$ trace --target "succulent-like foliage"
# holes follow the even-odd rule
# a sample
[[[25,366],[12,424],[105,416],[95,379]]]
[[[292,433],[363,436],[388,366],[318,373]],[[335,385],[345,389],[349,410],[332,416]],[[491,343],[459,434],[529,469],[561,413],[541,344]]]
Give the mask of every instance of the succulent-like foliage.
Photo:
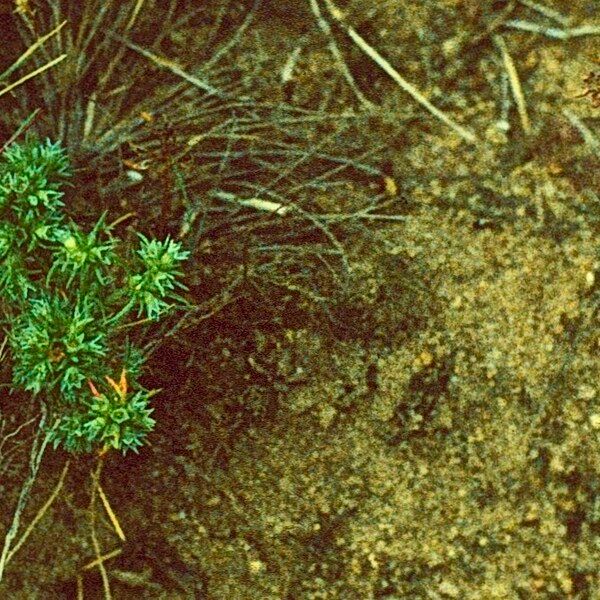
[[[163,241],[151,240],[139,233],[139,247],[131,249],[114,236],[104,214],[88,233],[65,215],[61,189],[70,174],[67,156],[58,144],[31,141],[23,145],[14,144],[1,157],[0,168],[0,322],[6,331],[12,353],[13,370],[12,388],[31,392],[48,405],[55,418],[48,433],[55,446],[60,444],[69,451],[116,450],[137,450],[154,425],[149,404],[151,393],[137,383],[144,361],[143,354],[131,340],[131,318],[155,322],[185,300],[174,291],[186,289],[178,280],[182,274],[178,267],[189,256],[180,244],[168,238]],[[118,385],[109,375],[121,368],[121,378]]]
[[[48,239],[54,229],[64,218],[62,211],[63,205],[61,187],[70,172],[67,159],[58,145],[48,141],[42,144],[13,145],[4,152],[2,165],[0,167],[0,208],[3,220],[11,218],[18,225],[14,230],[13,242],[20,247],[26,245],[28,250],[35,248],[41,240]]]
[[[41,297],[30,299],[28,308],[19,315],[11,330],[11,345],[15,353],[15,360],[13,374],[13,383],[38,395],[43,389],[57,386],[65,399],[72,401],[77,390],[82,387],[88,373],[93,372],[97,359],[107,355],[106,336],[93,316],[94,310],[87,298],[79,298],[75,305],[71,305],[69,298],[46,294]]]
[[[170,308],[169,300],[178,300],[182,299],[173,291],[178,287],[183,288],[182,284],[177,281],[177,277],[182,274],[177,269],[179,264],[187,258],[188,253],[180,248],[179,244],[168,238],[164,241],[150,240],[140,234],[141,245],[137,253],[139,260],[139,272],[129,277],[129,287],[134,301],[138,306],[138,316],[145,312],[150,319],[157,319]]]
[[[141,390],[128,394],[126,373],[123,369],[119,385],[107,375],[108,389],[100,392],[90,380],[91,395],[82,395],[83,399],[77,409],[61,419],[50,433],[50,437],[55,447],[62,443],[67,450],[89,452],[99,442],[104,449],[112,448],[124,451],[135,450],[142,445],[144,436],[153,429],[155,422],[150,416],[152,409],[148,407],[148,393]]]

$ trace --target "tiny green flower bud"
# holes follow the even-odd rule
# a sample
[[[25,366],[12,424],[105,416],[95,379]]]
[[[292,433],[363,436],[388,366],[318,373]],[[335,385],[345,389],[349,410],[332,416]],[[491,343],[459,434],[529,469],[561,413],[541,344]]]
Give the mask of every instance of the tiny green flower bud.
[[[65,248],[69,251],[74,251],[77,247],[77,241],[74,236],[70,236],[65,239],[63,243]]]

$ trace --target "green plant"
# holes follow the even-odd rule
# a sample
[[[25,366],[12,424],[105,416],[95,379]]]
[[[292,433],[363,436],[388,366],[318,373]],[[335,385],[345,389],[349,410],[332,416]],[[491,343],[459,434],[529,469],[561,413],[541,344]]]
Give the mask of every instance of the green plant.
[[[126,244],[113,235],[114,224],[107,224],[105,213],[88,233],[65,215],[62,189],[71,175],[67,156],[58,143],[30,141],[10,146],[0,158],[0,322],[6,333],[12,356],[12,390],[26,390],[46,403],[52,417],[48,435],[53,444],[75,452],[112,449],[137,451],[154,425],[148,400],[154,394],[137,383],[145,358],[130,337],[137,326],[158,320],[186,301],[176,292],[186,287],[180,282],[179,266],[189,255],[178,242],[151,240],[140,234],[137,245]],[[121,372],[118,384],[110,377]]]

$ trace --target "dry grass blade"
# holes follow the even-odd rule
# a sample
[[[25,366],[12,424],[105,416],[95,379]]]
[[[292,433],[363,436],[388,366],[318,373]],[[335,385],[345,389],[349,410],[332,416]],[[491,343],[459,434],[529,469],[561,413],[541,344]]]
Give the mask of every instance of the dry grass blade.
[[[332,32],[329,24],[322,14],[319,6],[317,0],[309,0],[310,7],[321,29],[329,41],[329,47],[331,53],[339,65],[345,78],[359,101],[367,108],[372,109],[376,106],[370,100],[369,101],[358,87],[339,49]]]
[[[11,136],[3,145],[0,149],[0,154],[1,154],[30,127],[36,117],[41,109],[38,108],[33,111],[19,126],[15,132]],[[2,356],[2,352],[0,351],[0,360]],[[4,347],[4,342],[1,349],[2,351]]]
[[[562,112],[572,125],[578,130],[586,144],[600,157],[600,142],[587,125],[575,114],[569,109],[565,108]]]
[[[262,2],[262,0],[255,0],[253,6],[248,13],[244,21],[237,29],[235,33],[228,42],[215,52],[203,66],[205,70],[209,69],[224,57],[239,41],[242,36],[253,20],[257,10]]]
[[[44,65],[38,68],[24,76],[15,82],[9,85],[0,91],[0,97],[10,92],[27,81],[39,75],[58,64],[66,58],[68,54],[62,54]]]
[[[36,418],[29,419],[23,422],[10,432],[6,434],[7,420],[0,412],[0,481],[7,474],[17,455],[21,453],[24,444],[22,440],[19,440],[19,434],[26,428],[36,422]],[[0,360],[2,353],[0,352]]]
[[[524,5],[548,18],[556,21],[563,26],[568,26],[569,22],[569,18],[564,16],[563,14],[558,11],[533,1],[534,0],[519,0],[520,4]]]
[[[71,462],[67,460],[56,485],[54,489],[44,504],[39,510],[19,540],[8,554],[6,562],[8,564],[13,557],[27,539],[37,524],[43,517],[57,497],[61,490]]]
[[[339,9],[329,0],[324,0],[327,7],[332,18],[338,22],[361,51],[362,51],[370,58],[385,72],[406,92],[416,101],[429,111],[433,115],[447,125],[466,141],[472,144],[478,143],[478,138],[470,131],[458,123],[432,104],[415,86],[410,83],[373,47],[355,30],[350,26],[346,24]]]
[[[131,17],[126,26],[126,31],[128,31],[132,28],[138,17],[142,7],[146,0],[137,0],[133,11]]]
[[[36,419],[31,419],[18,426],[15,430],[8,434],[2,436],[2,438],[0,441],[0,457],[4,445],[6,441],[18,435],[24,428],[33,423]]]
[[[116,549],[106,553],[85,564],[81,569],[85,571],[90,570],[109,560],[118,556],[122,554],[123,550],[122,548],[116,548]]]
[[[561,40],[567,40],[578,37],[600,35],[600,26],[590,25],[583,25],[578,27],[561,29],[554,27],[547,27],[541,24],[516,19],[503,22],[503,25],[508,28],[534,33],[544,35],[550,38]]]
[[[522,129],[527,135],[531,133],[531,125],[527,110],[525,98],[516,67],[509,53],[504,40],[501,35],[497,34],[493,38],[501,53],[504,66],[508,75],[509,80],[521,122]]]
[[[105,600],[111,600],[112,596],[111,591],[110,584],[102,556],[100,544],[97,536],[96,525],[96,496],[99,486],[99,482],[103,464],[103,460],[99,456],[97,467],[92,473],[92,489],[89,509],[90,529],[92,543],[96,557],[96,563],[100,572]]]
[[[0,554],[0,583],[2,580],[12,544],[19,530],[21,516],[27,504],[32,487],[36,479],[45,450],[48,443],[48,438],[45,431],[45,427],[47,415],[47,408],[42,403],[42,413],[38,425],[36,436],[33,441],[30,452],[29,463],[29,474],[22,486],[19,494],[16,507],[14,511],[11,523],[6,533],[2,550]]]
[[[167,70],[194,86],[211,95],[217,96],[221,98],[228,98],[227,94],[195,76],[188,73],[175,62],[161,57],[116,34],[110,34],[114,37],[126,45],[131,49],[153,62],[157,66]]]
[[[102,501],[103,505],[116,533],[121,541],[126,541],[126,538],[118,520],[110,504],[106,495],[99,482],[98,481],[97,490],[98,488],[98,493]]]
[[[220,191],[214,191],[214,197],[227,202],[231,202],[261,211],[273,213],[283,216],[289,211],[291,207],[281,203],[259,198],[247,198],[245,199],[239,198],[233,194]]]
[[[11,74],[18,68],[41,46],[49,39],[58,33],[65,25],[67,21],[64,21],[47,34],[41,37],[21,54],[6,71],[0,74],[0,80],[6,79]]]

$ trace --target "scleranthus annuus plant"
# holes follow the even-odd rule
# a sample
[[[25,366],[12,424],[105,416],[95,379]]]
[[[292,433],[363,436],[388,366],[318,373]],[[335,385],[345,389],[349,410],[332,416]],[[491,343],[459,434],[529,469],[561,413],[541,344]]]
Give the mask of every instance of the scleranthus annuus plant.
[[[125,452],[139,448],[155,424],[148,401],[153,394],[137,382],[144,362],[143,352],[131,342],[130,333],[136,323],[158,320],[186,301],[176,292],[182,288],[180,266],[189,254],[173,239],[153,240],[139,234],[139,245],[132,250],[112,234],[114,226],[106,223],[106,215],[102,215],[90,232],[85,232],[65,214],[61,188],[67,183],[71,173],[66,155],[58,143],[30,141],[10,146],[0,158],[0,321],[7,334],[12,356],[12,389],[28,391],[45,402],[53,417],[48,434],[54,445],[76,452],[103,451],[112,448]]]

